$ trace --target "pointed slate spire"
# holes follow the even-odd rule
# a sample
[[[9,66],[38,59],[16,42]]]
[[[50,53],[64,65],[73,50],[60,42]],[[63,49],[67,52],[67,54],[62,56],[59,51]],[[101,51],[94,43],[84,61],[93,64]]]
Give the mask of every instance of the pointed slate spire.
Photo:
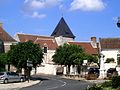
[[[63,36],[64,37],[75,38],[75,37],[68,26],[63,17],[62,17],[55,29],[51,35],[52,36],[56,37]]]

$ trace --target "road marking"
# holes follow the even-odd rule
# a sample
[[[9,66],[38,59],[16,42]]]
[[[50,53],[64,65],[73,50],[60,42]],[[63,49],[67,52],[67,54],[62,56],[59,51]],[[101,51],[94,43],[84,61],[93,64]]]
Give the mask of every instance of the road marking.
[[[39,84],[39,87],[43,82],[42,80]]]
[[[60,86],[57,86],[45,89],[46,90],[50,90],[62,87],[64,87],[67,83],[61,80],[53,79],[52,80],[60,81],[58,82],[64,83]]]

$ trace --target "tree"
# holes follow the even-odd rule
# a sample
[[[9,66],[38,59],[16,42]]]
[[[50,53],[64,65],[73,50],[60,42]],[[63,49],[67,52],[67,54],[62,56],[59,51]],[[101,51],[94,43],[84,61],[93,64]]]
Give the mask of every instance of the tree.
[[[7,64],[7,54],[5,53],[0,53],[0,71],[6,70],[5,69],[5,64]]]
[[[55,54],[53,56],[53,62],[54,62],[59,65],[68,65],[69,72],[70,70],[70,66],[73,65],[78,65],[78,66],[82,65],[83,61],[84,60],[88,60],[88,62],[97,62],[97,58],[91,55],[86,54],[84,50],[81,46],[75,45],[64,44],[63,46],[59,46],[56,50]]]
[[[69,70],[70,70],[70,66],[75,64],[74,61],[69,57],[75,53],[83,53],[84,52],[83,48],[77,45],[73,45],[65,44],[63,46],[59,46],[59,48],[57,48],[55,54],[53,56],[53,62],[57,63],[55,64],[64,65],[68,65]]]
[[[12,45],[11,48],[11,49],[8,53],[8,62],[13,65],[17,68],[19,69],[24,68],[24,70],[27,70],[27,60],[32,61],[33,66],[35,69],[37,65],[40,64],[41,64],[43,56],[42,50],[38,44],[35,44],[30,41],[26,42],[21,42],[16,45]]]

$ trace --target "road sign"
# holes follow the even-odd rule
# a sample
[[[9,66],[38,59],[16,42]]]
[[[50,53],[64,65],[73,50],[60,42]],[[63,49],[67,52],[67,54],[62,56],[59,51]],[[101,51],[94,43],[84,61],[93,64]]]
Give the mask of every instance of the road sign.
[[[27,60],[27,67],[33,67],[32,61]]]

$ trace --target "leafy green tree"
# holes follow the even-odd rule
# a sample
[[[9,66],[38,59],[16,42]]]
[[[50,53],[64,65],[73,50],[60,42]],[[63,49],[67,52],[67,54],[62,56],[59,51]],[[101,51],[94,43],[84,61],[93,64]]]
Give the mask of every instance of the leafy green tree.
[[[7,64],[7,54],[5,53],[0,53],[0,71],[6,70],[5,69],[5,64]]]
[[[54,55],[53,56],[53,62],[57,63],[55,64],[64,65],[68,65],[69,70],[70,68],[70,66],[75,64],[75,63],[70,57],[72,54],[77,53],[83,53],[84,52],[83,48],[77,45],[73,45],[65,44],[63,46],[59,46],[59,49],[58,47]]]
[[[35,44],[29,41],[27,42],[22,42],[21,44],[21,42],[16,45],[12,45],[11,48],[11,49],[8,53],[8,62],[13,65],[19,69],[24,68],[26,71],[27,69],[27,60],[32,61],[33,66],[35,69],[37,65],[40,64],[41,64],[43,56],[43,54],[42,50],[38,44]]]
[[[85,53],[83,48],[81,46],[75,45],[64,44],[63,46],[59,46],[59,49],[58,47],[54,55],[53,56],[53,62],[54,62],[59,65],[68,65],[68,69],[70,69],[70,66],[73,65],[80,65],[78,66],[82,65],[83,61],[84,60],[88,60],[88,62],[97,62],[97,58],[91,55],[89,55]]]

